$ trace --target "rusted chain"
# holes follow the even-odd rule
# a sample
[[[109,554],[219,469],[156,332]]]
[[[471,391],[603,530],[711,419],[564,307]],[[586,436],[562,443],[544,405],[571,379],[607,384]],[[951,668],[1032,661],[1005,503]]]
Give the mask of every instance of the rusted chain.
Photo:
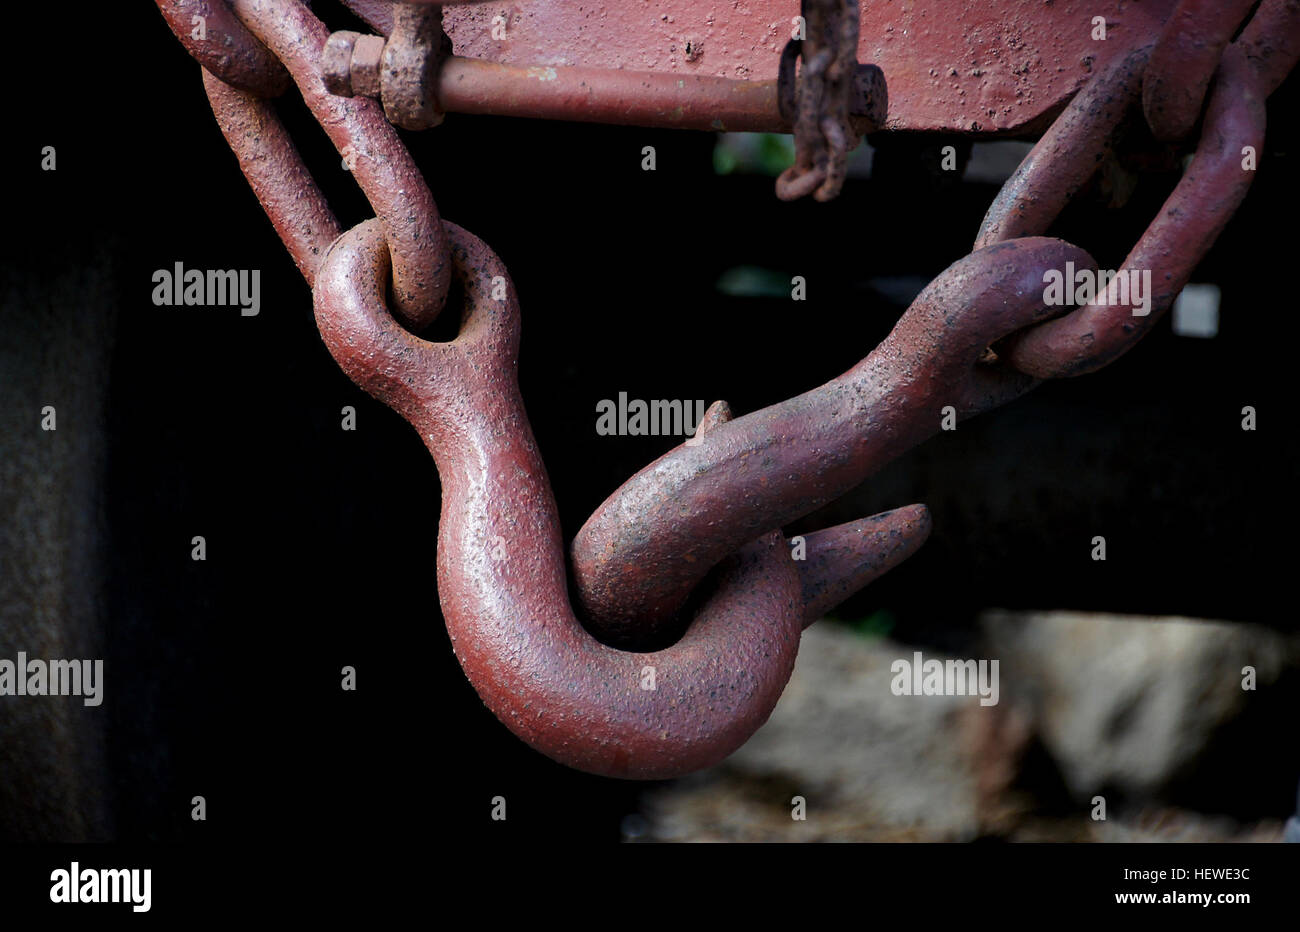
[[[793,117],[796,154],[794,163],[779,176],[775,185],[778,198],[791,201],[811,193],[818,202],[836,198],[845,180],[849,152],[857,145],[859,135],[850,116],[857,88],[857,53],[860,17],[858,0],[801,0],[801,12],[806,28],[806,38],[792,41],[782,53],[779,99],[783,116],[789,117],[792,96],[796,102]],[[792,66],[795,49],[803,61],[796,90],[792,89],[794,70]]]
[[[800,629],[863,584],[914,552],[929,532],[929,512],[916,505],[806,536],[807,560],[797,561],[776,528],[839,495],[890,459],[939,430],[945,417],[970,417],[1032,389],[1039,373],[1070,374],[1124,351],[1123,335],[1139,332],[1132,320],[1095,320],[1088,306],[1044,325],[1043,276],[1047,269],[1094,268],[1086,252],[1057,240],[1022,238],[986,245],[949,268],[922,293],[882,345],[849,373],[796,399],[733,421],[724,404],[711,407],[693,445],[675,450],[635,476],[585,526],[574,549],[579,588],[596,606],[591,627],[609,643],[643,643],[669,632],[687,595],[716,566],[691,625],[673,646],[638,654],[617,650],[585,632],[568,603],[563,550],[554,502],[517,387],[518,309],[507,272],[485,244],[452,224],[444,232],[430,195],[399,139],[372,103],[331,97],[324,88],[326,29],[298,0],[233,0],[238,17],[290,71],[309,107],[356,171],[380,218],[343,234],[319,257],[337,225],[269,106],[207,76],[215,113],[282,239],[314,288],[318,325],[330,351],[352,379],[418,429],[442,476],[444,496],[438,547],[439,594],[458,659],[489,708],[524,740],[557,760],[595,773],[632,777],[668,777],[715,763],[744,741],[766,718],[789,676]],[[1263,99],[1294,65],[1300,33],[1300,0],[1268,0],[1220,62],[1197,160],[1133,254],[1161,270],[1165,292],[1209,245],[1243,193],[1227,175],[1233,145],[1263,136]],[[1099,126],[1112,132],[1135,97],[1140,60],[1129,59],[1128,69],[1085,91],[1071,111],[1090,136],[1067,120],[994,208],[989,240],[1045,229],[1108,144],[1095,138]],[[797,102],[795,121],[818,147],[798,185],[815,176],[818,196],[838,185],[861,100],[840,107],[846,81],[882,106],[884,92],[865,94],[856,62],[856,0],[844,0],[854,17],[819,22]],[[383,93],[384,40],[343,33],[329,52],[331,82],[352,91]],[[390,267],[397,313],[416,328],[440,307],[454,268],[467,304],[457,340],[435,345],[402,328],[385,306]],[[1031,351],[1044,334],[1072,336],[1080,321],[1096,327],[1087,340],[1050,344],[1041,359]],[[401,76],[413,92],[445,93],[417,64]],[[369,0],[347,0],[385,32],[384,7]],[[1207,214],[1179,231],[1178,209]],[[1058,173],[1055,188],[1040,177],[1048,166]],[[431,17],[398,12],[428,26]]]
[[[563,548],[550,490],[517,387],[518,312],[505,269],[485,245],[458,227],[447,226],[468,306],[459,339],[449,344],[428,344],[401,327],[385,307],[391,253],[381,221],[370,221],[325,247],[338,225],[271,106],[205,73],[205,85],[220,125],[263,207],[316,294],[321,335],[346,372],[368,391],[390,404],[419,429],[444,478],[444,508],[440,528],[440,589],[452,638],[468,676],[493,711],[525,740],[557,760],[600,774],[646,778],[678,775],[718,761],[741,743],[766,719],[790,673],[800,630],[837,601],[909,556],[929,532],[928,511],[917,505],[807,536],[807,561],[794,561],[782,536],[774,531],[740,550],[715,579],[715,588],[680,643],[654,654],[626,653],[600,644],[584,631],[567,605]],[[313,46],[315,37],[301,7],[287,4],[245,5],[244,14],[279,53],[288,55],[288,45]],[[370,128],[346,109],[332,137],[352,143]],[[306,96],[319,95],[311,81],[309,51],[289,63]],[[731,416],[722,403],[712,407],[698,434],[702,439]],[[308,99],[320,118],[339,113]]]
[[[1110,66],[1083,87],[1004,184],[988,210],[975,241],[975,249],[1017,237],[1043,234],[1064,208],[1096,172],[1113,145],[1115,132],[1137,101],[1152,47],[1148,46],[1114,59]]]
[[[445,302],[450,273],[446,240],[434,200],[427,185],[398,135],[374,102],[363,98],[346,99],[329,94],[322,83],[320,56],[330,32],[300,0],[233,0],[233,9],[243,23],[282,60],[298,86],[307,105],[349,166],[380,220],[392,255],[394,310],[411,329],[421,329],[435,318]]]
[[[848,491],[891,460],[940,430],[946,405],[958,416],[970,416],[1016,398],[1035,384],[1031,377],[981,362],[988,345],[1046,316],[1042,303],[1044,269],[1095,266],[1086,252],[1056,239],[1026,238],[986,247],[950,266],[919,295],[886,339],[856,367],[815,390],[724,424],[699,445],[680,445],[632,477],[603,503],[579,531],[571,547],[574,575],[589,625],[602,637],[621,642],[658,635],[710,568],[747,541],[806,514]]]
[[[316,270],[327,248],[342,233],[339,224],[270,103],[230,86],[204,69],[204,86],[220,129],[238,160],[242,171],[280,238],[309,285],[314,284]]]
[[[254,37],[232,12],[226,0],[156,0],[157,5],[169,27],[188,52],[208,71],[236,89],[261,97],[276,97],[291,86],[290,76],[273,53]]]
[[[786,522],[847,490],[884,462],[937,430],[937,417],[919,423],[921,409],[892,421],[870,409],[844,418],[801,397],[737,421],[717,433],[714,443],[729,446],[716,457],[682,446],[634,476],[603,503],[573,541],[575,580],[591,626],[604,636],[632,639],[638,631],[653,633],[670,620],[707,568],[739,542]],[[995,397],[1011,385],[1011,396],[1032,386],[1036,379],[1073,375],[1099,368],[1131,347],[1169,305],[1246,194],[1252,175],[1241,165],[1245,147],[1263,148],[1263,98],[1291,71],[1300,37],[1296,0],[1266,0],[1239,40],[1223,56],[1199,151],[1175,192],[1126,260],[1122,272],[1152,270],[1151,313],[1135,318],[1131,302],[1093,302],[1060,318],[1006,331],[996,356],[1001,366],[990,387]],[[1111,143],[1109,138],[1138,98],[1150,50],[1140,48],[1119,61],[1080,94],[1005,187],[986,219],[977,242],[977,256],[999,241],[1041,233],[1092,174]],[[828,436],[827,423],[869,425],[869,435],[883,438],[874,451],[845,450],[845,436]],[[897,399],[909,392],[884,374],[859,387],[868,404],[882,384]],[[1044,298],[1044,279],[1039,277],[1027,298],[1031,304]],[[1073,262],[1077,270],[1095,270],[1089,259]],[[931,385],[942,379],[932,374],[916,380]],[[1025,374],[1018,387],[1007,368]],[[937,330],[952,326],[952,319],[932,323]]]
[[[1182,0],[1165,23],[1151,56],[1150,63],[1142,88],[1143,111],[1154,135],[1161,140],[1180,140],[1191,131],[1200,113],[1210,81],[1215,72],[1224,49],[1255,4],[1257,0]]]
[[[1017,335],[999,348],[1000,355],[1014,368],[1038,378],[1068,377],[1095,371],[1131,349],[1171,305],[1246,196],[1255,174],[1249,155],[1262,152],[1265,132],[1265,100],[1300,58],[1300,3],[1295,0],[1265,0],[1239,40],[1229,46],[1220,60],[1200,142],[1190,165],[1159,213],[1125,259],[1116,277],[1149,272],[1152,288],[1146,314],[1134,315],[1134,301],[1112,290],[1064,316]],[[1061,133],[1051,132],[1031,153],[1007,186],[1029,191],[1048,190],[1037,210],[1018,221],[1009,218],[1012,210],[1002,198],[986,220],[978,241],[1044,232],[1068,198],[1064,187],[1079,180],[1078,165],[1090,156],[1087,108],[1070,107],[1061,119]],[[1129,80],[1122,87],[1132,98],[1134,87]],[[1064,158],[1050,157],[1059,148]],[[1064,182],[1053,182],[1058,171]]]

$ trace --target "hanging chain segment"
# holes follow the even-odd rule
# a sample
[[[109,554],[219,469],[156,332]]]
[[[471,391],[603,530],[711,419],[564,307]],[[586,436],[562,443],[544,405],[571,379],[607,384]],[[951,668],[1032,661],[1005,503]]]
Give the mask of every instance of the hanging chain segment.
[[[795,562],[778,528],[838,496],[939,429],[943,408],[968,417],[1015,399],[1045,378],[1091,371],[1126,351],[1168,305],[1243,198],[1251,178],[1235,160],[1263,143],[1264,101],[1300,56],[1300,0],[1264,0],[1236,42],[1224,45],[1250,4],[1229,3],[1202,22],[1207,5],[1185,0],[1156,43],[1121,57],[1081,91],[990,208],[972,254],[949,267],[918,297],[880,347],[845,375],[797,398],[734,420],[723,402],[711,407],[693,442],[671,452],[632,478],[591,517],[574,542],[573,563],[585,627],[569,603],[565,556],[554,499],[521,399],[516,374],[521,316],[502,261],[471,233],[441,220],[428,187],[393,127],[436,126],[449,101],[472,112],[492,92],[497,112],[555,116],[578,94],[598,119],[719,128],[794,128],[797,162],[777,183],[780,197],[832,198],[844,183],[848,153],[862,133],[885,122],[886,90],[878,68],[857,65],[858,0],[803,0],[807,37],[786,47],[774,82],[684,78],[556,67],[541,81],[517,68],[453,56],[441,28],[438,3],[344,0],[379,36],[331,32],[300,0],[156,0],[169,24],[200,63],[213,112],[245,175],[314,295],[317,324],[328,349],[350,378],[413,424],[433,456],[444,486],[438,545],[438,593],[457,658],[485,703],[516,734],[553,759],[600,775],[667,778],[716,763],[744,742],[769,715],[791,672],[801,628],[916,551],[930,531],[929,512],[917,504],[805,536],[806,560]],[[1201,144],[1186,175],[1125,264],[1152,272],[1160,284],[1148,317],[1134,317],[1131,304],[1089,303],[1053,320],[1042,299],[1046,273],[1068,267],[1096,269],[1086,251],[1040,235],[1090,177],[1124,120],[1142,107],[1158,136],[1181,135],[1194,123],[1209,86]],[[344,233],[269,102],[293,81],[376,210],[377,218]],[[425,341],[417,333],[441,312],[454,277],[465,297],[459,336],[448,344]],[[711,587],[687,624],[677,620],[681,606],[708,573]],[[216,47],[189,37],[190,16],[205,16]]]
[[[990,247],[1033,243],[1095,171],[1116,129],[1140,99],[1143,77],[1150,74],[1148,46],[1119,59],[1079,93],[1002,189],[984,222],[971,257],[952,266],[921,294],[880,348],[851,372],[809,393],[738,419],[716,433],[713,444],[677,447],[646,467],[611,494],[580,530],[572,545],[575,579],[585,618],[592,629],[633,644],[638,631],[650,637],[670,621],[717,559],[757,533],[802,517],[856,485],[940,428],[940,407],[950,405],[960,417],[979,413],[1028,391],[1038,380],[1092,372],[1129,350],[1168,308],[1243,199],[1255,174],[1243,159],[1263,149],[1264,101],[1300,58],[1300,0],[1264,0],[1245,31],[1222,55],[1197,154],[1179,184],[1103,295],[1055,320],[1038,315],[1000,333],[980,331],[997,350],[972,368],[969,383],[945,382],[945,352],[968,319],[950,310],[985,298],[974,281],[934,302],[935,289],[976,256],[1003,255],[1041,302],[1048,269],[1097,270],[1087,253],[1058,254],[1045,264],[1041,253],[988,253]],[[1145,315],[1130,294],[1117,289],[1136,272],[1153,282]],[[948,310],[916,328],[916,315],[935,304]],[[970,321],[996,314],[996,302],[978,309]]]

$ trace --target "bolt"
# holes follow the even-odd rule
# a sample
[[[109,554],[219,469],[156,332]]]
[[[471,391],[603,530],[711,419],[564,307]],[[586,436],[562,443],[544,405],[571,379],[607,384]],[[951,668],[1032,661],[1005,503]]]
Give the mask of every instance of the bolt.
[[[385,40],[378,36],[362,35],[356,40],[351,60],[350,76],[354,95],[378,98],[381,92],[381,64],[384,56]]]
[[[339,31],[330,35],[322,51],[322,80],[328,92],[336,96],[349,97],[354,96],[351,75],[352,61],[355,43],[362,35],[353,31]]]
[[[855,130],[861,135],[877,130],[887,121],[888,99],[886,82],[882,71],[878,66],[871,64],[858,64],[855,75],[856,91],[851,97],[849,111]]]

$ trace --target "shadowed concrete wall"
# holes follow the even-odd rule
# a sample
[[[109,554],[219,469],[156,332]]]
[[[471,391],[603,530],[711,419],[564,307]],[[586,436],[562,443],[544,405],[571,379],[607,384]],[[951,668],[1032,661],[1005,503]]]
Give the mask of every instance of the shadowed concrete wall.
[[[44,277],[12,263],[0,266],[0,499],[0,658],[16,661],[19,650],[31,659],[103,659],[105,565],[103,507],[106,441],[105,418],[113,311],[107,260],[77,268],[57,267]],[[87,707],[80,696],[0,696],[0,840],[49,841],[101,841],[110,835],[104,758],[113,673],[105,666],[99,707]],[[42,430],[42,407],[55,407],[57,430]]]

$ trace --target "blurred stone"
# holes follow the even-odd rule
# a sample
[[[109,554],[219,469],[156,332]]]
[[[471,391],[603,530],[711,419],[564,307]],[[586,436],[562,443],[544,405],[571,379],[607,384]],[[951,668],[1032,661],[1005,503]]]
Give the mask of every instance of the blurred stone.
[[[1106,821],[1092,821],[1089,797],[1102,784],[1152,792],[1195,759],[1214,731],[1246,703],[1240,670],[1254,664],[1262,691],[1294,656],[1294,644],[1273,632],[1247,626],[1172,619],[1136,619],[1065,613],[1015,615],[996,611],[980,621],[988,642],[977,656],[1000,661],[1001,703],[981,708],[977,696],[894,696],[892,662],[911,659],[914,648],[824,622],[805,630],[793,677],[770,719],[748,743],[717,768],[649,791],[643,798],[634,841],[961,841],[991,835],[1014,841],[1128,842],[1133,841],[1276,842],[1284,835],[1281,819],[1248,824],[1158,804],[1112,802]],[[1021,783],[1025,750],[1035,736],[1054,760],[1080,803],[1052,815]],[[792,819],[793,798],[806,799],[806,821]],[[949,659],[927,648],[925,658]]]
[[[795,671],[770,720],[741,749],[719,767],[655,793],[646,800],[653,837],[659,840],[719,840],[816,841],[827,840],[923,841],[964,840],[977,836],[977,766],[969,749],[971,716],[994,717],[998,707],[980,708],[977,696],[894,696],[890,690],[892,661],[912,658],[912,648],[877,639],[867,639],[837,625],[820,624],[804,632]],[[806,798],[807,820],[793,821],[791,800],[797,795]]]
[[[1216,731],[1277,680],[1285,666],[1295,662],[1295,640],[1258,626],[1173,618],[1152,618],[1076,613],[1023,613],[987,612],[981,619],[986,655],[1001,660],[1003,700],[1023,710],[1034,721],[1034,729],[1059,768],[1070,792],[1080,800],[1111,787],[1136,798],[1150,798],[1193,765]],[[1256,692],[1242,690],[1243,668],[1256,668]]]

